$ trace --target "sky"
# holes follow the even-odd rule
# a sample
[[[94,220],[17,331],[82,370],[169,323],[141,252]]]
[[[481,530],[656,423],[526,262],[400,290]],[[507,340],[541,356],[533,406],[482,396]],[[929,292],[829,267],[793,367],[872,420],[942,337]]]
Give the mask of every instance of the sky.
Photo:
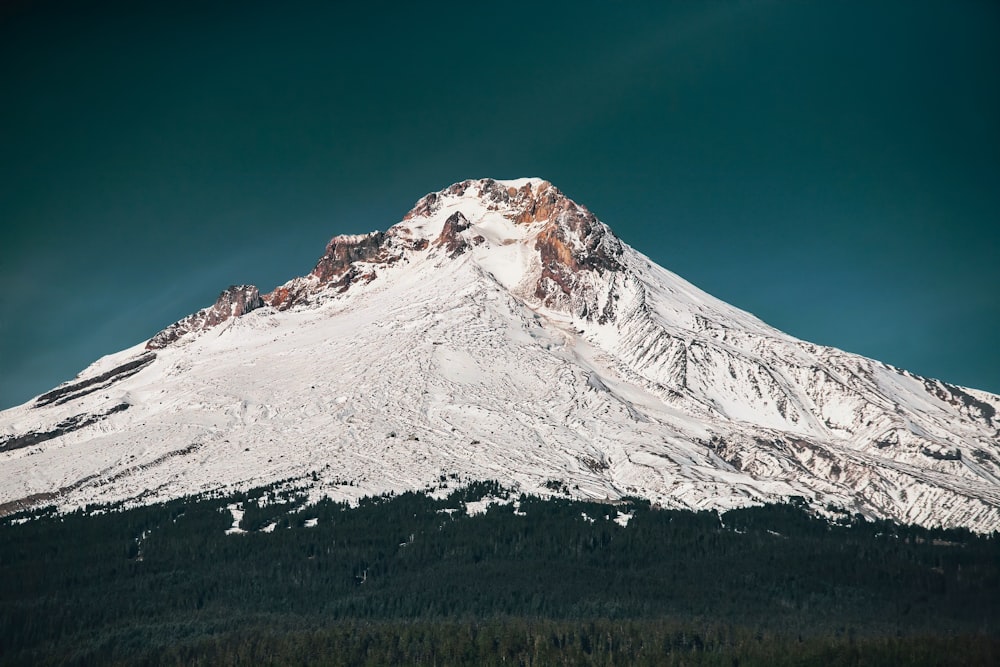
[[[70,378],[99,357],[132,346],[215,299],[228,284],[253,283],[264,291],[312,269],[330,236],[389,228],[422,196],[468,178],[541,176],[591,210],[631,246],[710,293],[797,337],[878,359],[923,375],[1000,394],[1000,3],[988,1],[695,2],[365,3],[152,2],[7,0],[0,13],[0,409],[20,403]]]

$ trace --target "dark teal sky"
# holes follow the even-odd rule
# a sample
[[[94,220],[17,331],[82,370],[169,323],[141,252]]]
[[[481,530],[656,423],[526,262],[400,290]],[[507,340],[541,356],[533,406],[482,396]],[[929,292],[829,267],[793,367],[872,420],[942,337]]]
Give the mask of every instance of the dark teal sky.
[[[214,299],[226,285],[250,281],[265,290],[311,269],[331,235],[388,228],[422,195],[466,178],[541,176],[593,211],[631,245],[711,293],[798,337],[869,356],[933,377],[1000,393],[1000,4],[993,2],[734,2],[410,3],[347,3],[50,2],[3,3],[0,19],[0,408],[19,403],[65,380],[100,356],[139,342]]]

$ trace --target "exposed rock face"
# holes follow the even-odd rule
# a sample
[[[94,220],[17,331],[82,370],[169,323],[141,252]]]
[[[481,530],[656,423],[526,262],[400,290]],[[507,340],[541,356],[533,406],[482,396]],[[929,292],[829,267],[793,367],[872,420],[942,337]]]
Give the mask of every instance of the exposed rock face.
[[[578,274],[583,271],[594,271],[598,273],[620,270],[621,244],[593,214],[586,209],[575,207],[557,213],[537,236],[535,244],[541,258],[542,272],[537,284],[535,295],[548,305],[555,305],[551,285],[555,285],[566,295],[572,295],[576,287]]]
[[[376,277],[372,267],[365,269],[358,264],[388,264],[397,260],[398,256],[389,251],[386,233],[376,231],[368,234],[358,235],[339,235],[331,239],[322,256],[308,276],[294,279],[278,287],[263,297],[265,303],[279,310],[286,310],[293,306],[308,303],[311,296],[317,292],[326,289],[333,289],[342,293],[358,281],[369,282]]]
[[[554,220],[562,213],[583,213],[592,217],[591,213],[567,197],[554,186],[546,181],[527,182],[519,187],[508,186],[487,177],[479,180],[468,180],[457,183],[437,193],[431,193],[421,198],[404,217],[404,221],[432,215],[439,210],[443,202],[450,197],[462,197],[471,189],[475,191],[488,210],[501,212],[508,219],[519,224],[550,221]]]
[[[436,237],[415,229],[440,210],[442,205],[462,197],[474,197],[488,211],[495,211],[518,227],[524,226],[528,242],[538,253],[540,270],[530,291],[545,306],[572,310],[587,317],[605,318],[608,312],[588,290],[585,274],[621,270],[622,245],[618,238],[586,208],[575,203],[547,181],[530,180],[516,187],[490,179],[463,181],[420,199],[399,224],[384,232],[377,231],[359,235],[339,235],[331,239],[313,270],[306,276],[293,279],[262,296],[253,285],[234,286],[223,292],[211,308],[203,309],[163,330],[151,339],[146,347],[151,350],[167,346],[189,333],[208,329],[265,305],[280,311],[310,303],[316,295],[326,291],[345,292],[353,286],[376,280],[378,268],[396,263],[408,254],[438,248],[454,260],[470,248],[484,243],[484,236],[463,234],[474,225],[461,211],[455,211],[445,220]]]
[[[533,295],[547,306],[556,307],[587,301],[580,278],[581,272],[602,272],[621,270],[622,245],[616,236],[587,209],[571,200],[547,181],[529,181],[518,187],[509,186],[491,179],[462,181],[438,193],[432,193],[420,199],[405,217],[404,221],[433,216],[449,198],[465,196],[472,189],[489,211],[496,211],[517,225],[534,226],[542,225],[535,234],[534,246],[539,254],[541,269]],[[458,234],[470,225],[463,214],[457,212],[449,217],[436,244],[447,248],[452,257],[460,254],[468,245]]]
[[[621,263],[622,245],[607,226],[600,222],[592,212],[574,202],[549,183],[544,181],[533,188],[530,182],[519,188],[488,187],[489,198],[497,203],[497,207],[509,207],[508,217],[518,224],[545,223],[535,238],[535,247],[539,254],[542,269],[535,288],[535,297],[551,307],[581,299],[588,301],[586,289],[581,283],[581,272],[619,271],[623,268]]]
[[[131,406],[127,403],[120,403],[98,414],[88,414],[84,413],[65,418],[56,424],[51,429],[43,431],[34,431],[14,436],[0,437],[0,452],[23,448],[38,444],[61,436],[94,424],[116,413],[125,411]]]
[[[161,349],[189,333],[212,328],[233,317],[238,317],[263,306],[264,302],[256,286],[250,285],[231,286],[222,292],[213,306],[201,310],[171,325],[154,336],[146,345],[147,350]]]
[[[328,244],[324,253],[311,273],[322,284],[330,283],[340,278],[352,268],[352,264],[359,261],[370,262],[385,258],[382,246],[385,234],[381,232],[374,232],[366,235],[342,235],[334,237]]]
[[[958,408],[965,414],[974,419],[979,419],[992,426],[997,411],[989,404],[977,399],[958,387],[938,380],[923,379],[924,385],[929,393],[946,402]]]
[[[214,326],[232,317],[237,317],[263,306],[264,304],[257,288],[252,285],[242,285],[238,286],[231,286],[221,293],[213,307],[209,309],[205,322],[206,327]]]
[[[466,249],[467,245],[465,241],[460,234],[471,226],[469,222],[461,211],[455,211],[445,222],[441,233],[435,241],[435,245],[445,248],[449,255],[453,258],[462,253]]]
[[[403,218],[404,221],[412,219],[416,217],[426,217],[437,211],[440,205],[438,193],[430,193],[420,199],[410,211]],[[456,186],[450,186],[453,188]]]
[[[81,397],[107,387],[116,382],[135,374],[150,363],[156,358],[155,353],[147,352],[137,358],[91,378],[81,381],[68,383],[38,397],[35,402],[36,407],[54,404],[58,405]]]
[[[234,286],[224,291],[212,307],[199,311],[161,331],[148,342],[147,349],[158,349],[169,345],[188,333],[208,329],[267,304],[279,311],[310,303],[317,294],[328,290],[343,293],[353,285],[371,282],[377,277],[376,268],[394,264],[408,253],[440,248],[452,259],[485,242],[483,236],[476,234],[467,239],[464,233],[474,225],[461,211],[456,211],[447,218],[436,237],[428,237],[414,232],[409,223],[434,216],[444,203],[458,197],[473,196],[489,211],[495,211],[516,225],[528,227],[541,267],[534,289],[534,296],[547,306],[569,308],[583,312],[597,312],[580,278],[582,273],[620,270],[621,242],[590,211],[574,202],[546,181],[533,180],[516,187],[490,179],[463,181],[420,199],[399,224],[384,232],[377,231],[359,235],[338,235],[330,240],[323,255],[308,275],[293,279],[262,296],[254,286]]]
[[[310,287],[314,287],[317,281],[306,278],[296,278],[283,285],[277,287],[263,297],[265,304],[270,306],[278,310],[286,310],[292,306],[305,300],[310,291]]]

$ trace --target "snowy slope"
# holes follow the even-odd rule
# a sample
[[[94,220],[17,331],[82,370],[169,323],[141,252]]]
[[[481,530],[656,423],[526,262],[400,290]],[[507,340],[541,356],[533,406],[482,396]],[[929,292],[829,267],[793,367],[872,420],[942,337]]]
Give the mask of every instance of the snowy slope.
[[[402,221],[385,232],[333,238],[313,271],[262,296],[254,286],[233,286],[215,304],[167,328],[148,342],[101,359],[64,386],[0,415],[0,511],[51,501],[65,508],[106,501],[150,502],[186,494],[294,479],[336,499],[433,486],[444,475],[498,480],[530,492],[548,493],[556,480],[575,496],[601,499],[640,494],[666,506],[720,509],[801,495],[820,509],[830,504],[863,514],[931,525],[965,526],[982,531],[1000,529],[1000,397],[923,378],[872,360],[797,340],[706,294],[622,243],[597,218],[542,180],[462,182],[423,198]]]

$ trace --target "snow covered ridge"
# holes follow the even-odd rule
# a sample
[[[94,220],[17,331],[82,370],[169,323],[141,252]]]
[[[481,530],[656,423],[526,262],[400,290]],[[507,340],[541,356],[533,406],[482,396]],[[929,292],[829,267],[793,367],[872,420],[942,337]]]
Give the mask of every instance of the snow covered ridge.
[[[444,254],[453,259],[478,245],[504,245],[519,242],[535,248],[538,257],[520,258],[538,261],[537,270],[520,289],[530,291],[544,306],[581,305],[586,312],[586,285],[577,279],[581,271],[622,270],[620,259],[624,246],[590,211],[570,200],[549,183],[536,178],[507,181],[468,180],[422,198],[402,221],[384,233],[376,231],[365,235],[339,235],[331,239],[317,265],[307,276],[293,279],[261,297],[255,285],[232,286],[222,292],[216,303],[162,330],[145,345],[152,351],[173,343],[182,336],[217,326],[267,304],[279,310],[310,304],[331,292],[344,293],[354,284],[374,281],[379,272],[395,263]],[[519,263],[496,267],[514,283],[524,282],[526,267]],[[468,219],[462,209],[474,211],[475,223]]]
[[[831,506],[879,518],[990,531],[1000,528],[1000,397],[920,377],[870,359],[798,340],[703,292],[621,242],[605,224],[544,180],[468,180],[423,197],[399,223],[382,232],[332,238],[313,270],[262,295],[251,285],[229,287],[215,304],[172,325],[149,341],[97,361],[78,377],[24,405],[0,413],[0,514],[46,502],[69,508],[93,502],[147,503],[202,492],[263,486],[282,479],[300,479],[315,495],[346,499],[421,488],[445,475],[494,480],[527,493],[607,500],[639,495],[666,507],[720,509],[803,496],[820,512]]]

